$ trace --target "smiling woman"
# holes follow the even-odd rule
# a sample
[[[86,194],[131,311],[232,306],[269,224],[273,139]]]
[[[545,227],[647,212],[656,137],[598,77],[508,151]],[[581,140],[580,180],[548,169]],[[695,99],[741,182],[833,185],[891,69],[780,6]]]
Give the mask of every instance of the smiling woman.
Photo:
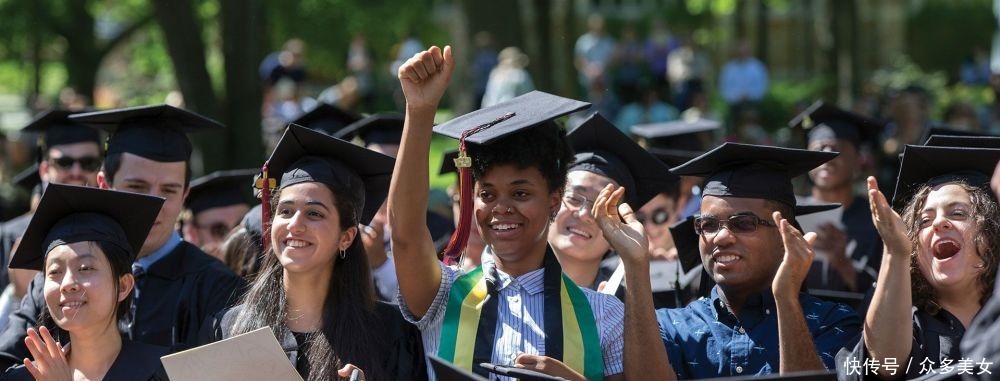
[[[307,380],[329,380],[349,376],[354,369],[361,369],[370,380],[420,380],[426,373],[418,332],[403,321],[395,307],[375,301],[369,263],[359,235],[359,224],[369,224],[385,197],[394,160],[390,157],[296,125],[290,125],[266,163],[259,184],[269,186],[261,190],[266,208],[262,208],[267,255],[260,271],[241,304],[223,314],[205,341],[213,341],[268,327],[272,329],[299,373]]]
[[[891,209],[886,199],[878,190],[874,178],[869,178],[868,184],[874,222],[886,245],[874,295],[866,317],[863,339],[855,348],[849,360],[867,364],[869,358],[884,363],[889,358],[900,364],[913,363],[905,372],[906,379],[924,376],[930,369],[947,366],[946,359],[964,359],[958,345],[972,320],[992,294],[1000,256],[1000,204],[987,186],[989,177],[1000,157],[1000,149],[988,149],[906,146],[893,202],[898,206],[905,205],[901,216]],[[899,378],[886,369],[880,368],[877,376]],[[912,317],[912,325],[898,324],[908,316]],[[842,368],[844,374],[861,374]],[[910,335],[913,340],[899,340]]]
[[[11,261],[11,267],[43,271],[45,280],[43,290],[46,307],[40,318],[41,328],[28,330],[26,342],[32,358],[3,376],[3,380],[57,379],[166,380],[158,358],[167,353],[169,349],[130,341],[123,338],[122,324],[130,310],[134,283],[131,266],[163,203],[162,198],[121,192],[50,183]],[[60,346],[63,331],[67,333],[73,345]]]

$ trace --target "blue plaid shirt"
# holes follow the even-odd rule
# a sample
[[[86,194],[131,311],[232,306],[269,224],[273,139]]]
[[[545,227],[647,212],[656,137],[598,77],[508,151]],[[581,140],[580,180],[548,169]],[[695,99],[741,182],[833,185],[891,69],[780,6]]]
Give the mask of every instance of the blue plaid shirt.
[[[744,375],[763,375],[779,372],[779,347],[777,313],[773,296],[770,292],[761,293],[750,297],[737,318],[726,308],[720,299],[717,286],[711,293],[711,297],[696,300],[684,308],[656,310],[659,328],[670,361],[679,379],[702,378]],[[835,369],[835,356],[840,349],[852,347],[857,341],[861,328],[861,321],[855,311],[845,305],[828,302],[801,293],[799,300],[817,352],[828,369]]]

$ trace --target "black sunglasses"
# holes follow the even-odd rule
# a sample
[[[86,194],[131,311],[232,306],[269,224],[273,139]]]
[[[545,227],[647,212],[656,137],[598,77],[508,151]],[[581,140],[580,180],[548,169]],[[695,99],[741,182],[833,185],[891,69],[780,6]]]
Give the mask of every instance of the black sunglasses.
[[[656,225],[662,225],[668,222],[670,215],[666,208],[660,208],[653,210],[650,216],[651,218],[650,222]],[[637,220],[641,223],[645,224],[647,217],[644,212],[638,211],[635,214]]]
[[[79,158],[75,158],[67,156],[56,158],[49,158],[49,163],[62,170],[71,170],[75,163],[79,163],[82,169],[86,171],[93,172],[98,170],[102,164],[99,158],[92,156],[87,156]]]
[[[756,231],[758,226],[761,225],[772,227],[777,227],[772,221],[765,220],[753,214],[742,214],[732,216],[725,220],[713,217],[696,217],[694,223],[696,233],[707,237],[712,237],[724,228],[728,229],[733,233],[741,234],[742,233],[752,233]]]
[[[202,230],[208,230],[210,235],[219,240],[223,239],[227,237],[232,228],[223,223],[215,223],[208,226],[200,226],[196,225],[197,229]]]

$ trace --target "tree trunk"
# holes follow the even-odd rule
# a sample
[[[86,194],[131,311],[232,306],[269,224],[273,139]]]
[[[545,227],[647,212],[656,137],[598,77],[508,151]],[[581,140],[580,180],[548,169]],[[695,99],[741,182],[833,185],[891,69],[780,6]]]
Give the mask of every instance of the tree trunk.
[[[264,57],[265,27],[264,5],[262,0],[220,0],[220,16],[225,72],[225,87],[226,97],[223,103],[222,118],[226,125],[226,142],[231,148],[231,154],[226,157],[225,168],[247,168],[260,166],[264,158],[261,128],[261,115],[262,89],[257,78],[257,65]]]
[[[206,65],[205,45],[202,36],[200,23],[190,0],[152,0],[155,17],[164,33],[167,50],[173,64],[179,88],[183,94],[186,107],[191,110],[207,117],[218,119],[220,115],[218,103]],[[196,175],[204,173],[209,169],[225,167],[228,150],[225,131],[210,131],[191,135],[197,152],[191,163],[192,171]]]

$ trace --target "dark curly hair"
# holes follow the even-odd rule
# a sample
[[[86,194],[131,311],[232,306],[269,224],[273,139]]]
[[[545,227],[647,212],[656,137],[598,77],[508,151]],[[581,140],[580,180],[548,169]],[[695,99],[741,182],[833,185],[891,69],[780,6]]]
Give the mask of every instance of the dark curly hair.
[[[473,160],[472,173],[475,181],[479,181],[489,170],[498,165],[513,165],[521,169],[532,167],[537,168],[546,180],[550,191],[561,190],[565,188],[568,166],[573,160],[573,152],[566,138],[565,129],[554,121],[549,121],[504,137],[487,145],[479,145],[471,144],[466,148]]]
[[[992,296],[998,268],[1000,264],[1000,206],[993,193],[983,187],[970,185],[968,182],[959,180],[946,183],[961,186],[969,195],[972,208],[970,214],[978,230],[974,236],[974,243],[985,266],[979,274],[977,280],[981,294],[979,302],[981,307]],[[904,209],[902,217],[908,232],[907,233],[912,245],[910,265],[913,305],[918,308],[935,314],[941,309],[934,289],[922,274],[917,260],[919,252],[919,232],[920,216],[930,192],[936,185],[923,185]]]

